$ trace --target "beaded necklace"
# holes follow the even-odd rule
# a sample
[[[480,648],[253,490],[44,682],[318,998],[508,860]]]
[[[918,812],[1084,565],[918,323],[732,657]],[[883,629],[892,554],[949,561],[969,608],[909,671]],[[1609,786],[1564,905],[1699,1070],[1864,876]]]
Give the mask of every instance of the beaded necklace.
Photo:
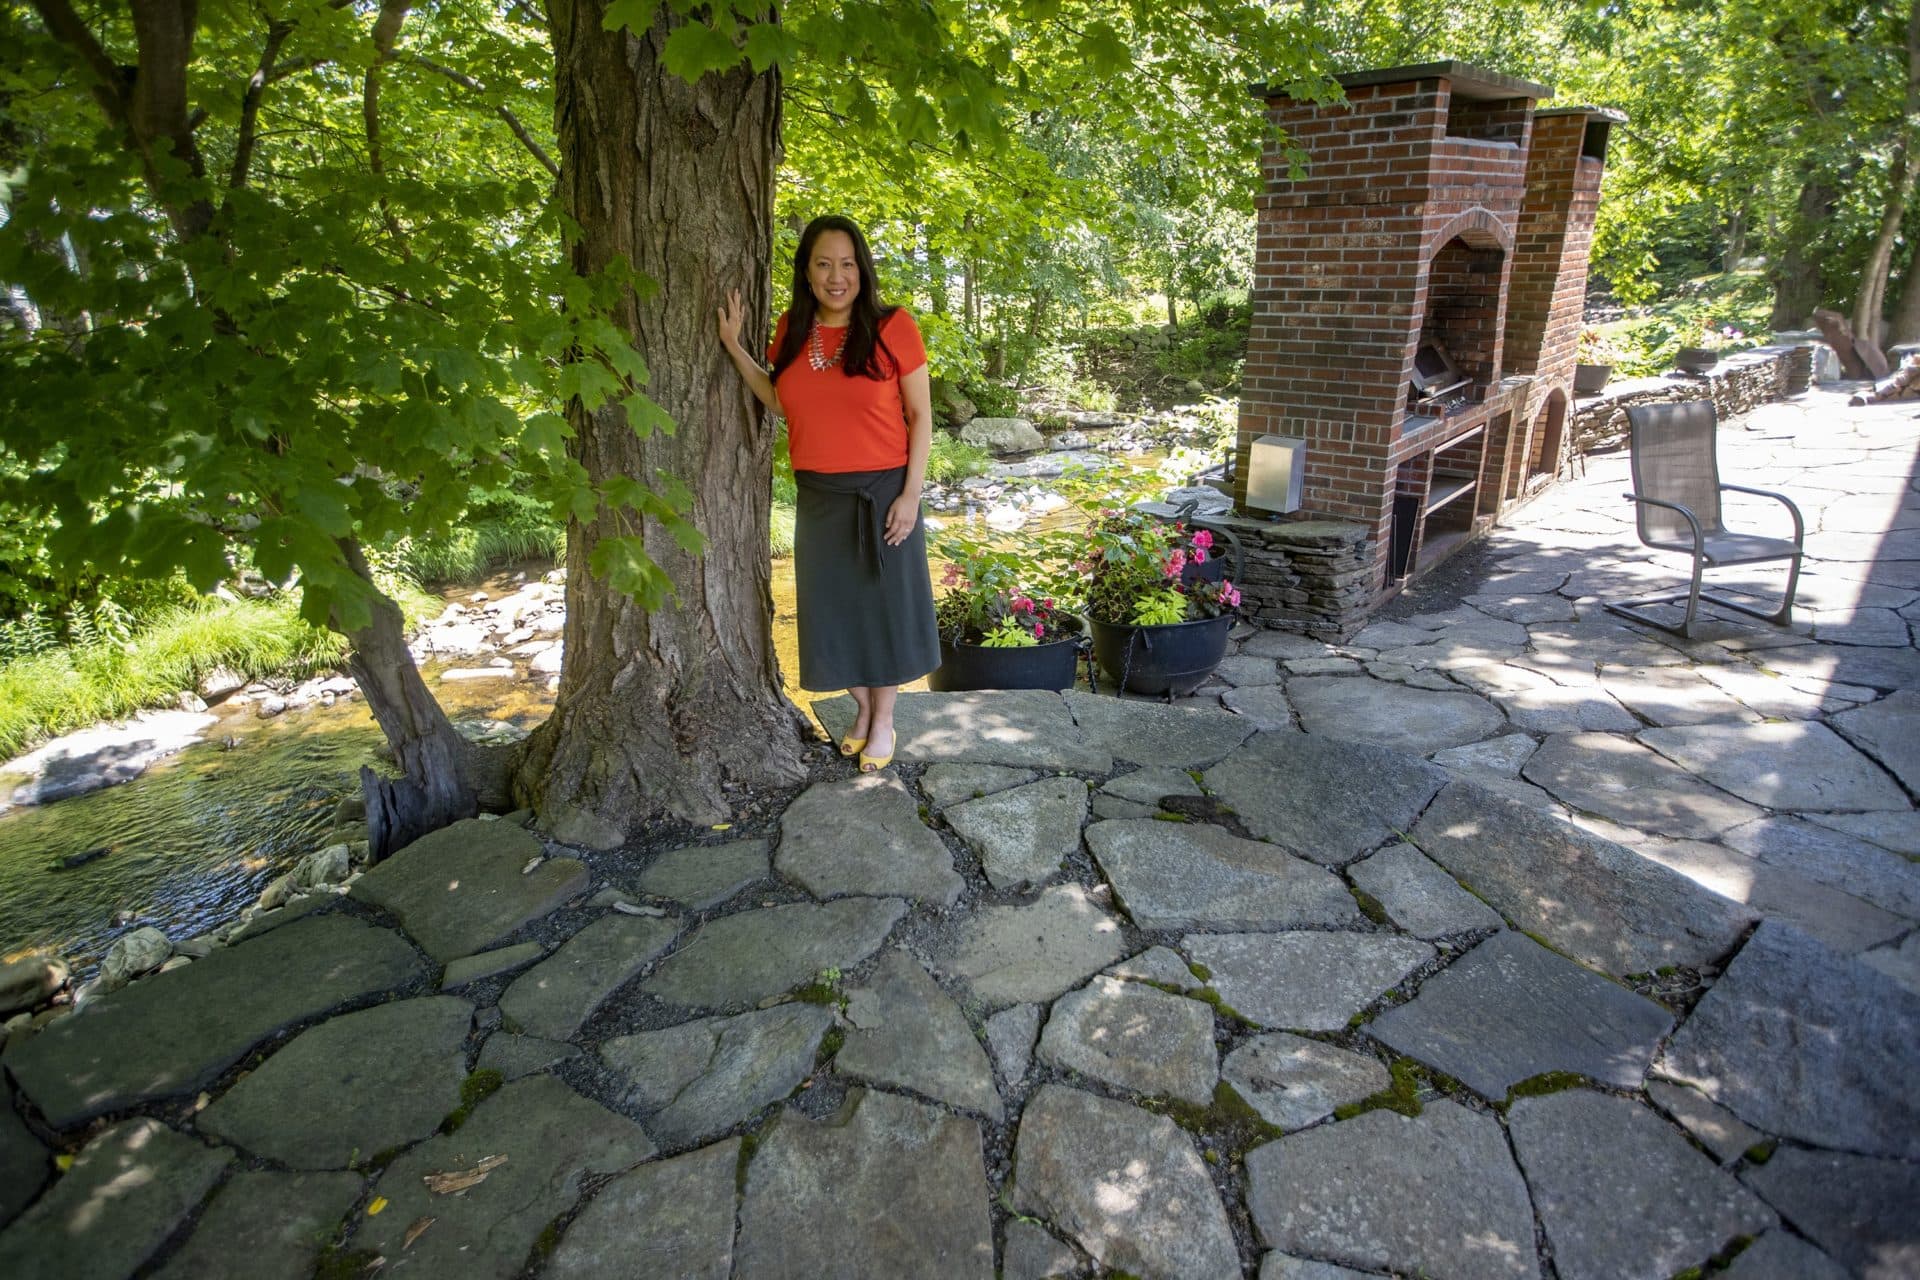
[[[825,355],[820,326],[817,321],[811,326],[808,341],[808,357],[810,366],[817,371],[824,371],[838,365],[845,350],[846,341],[844,337],[840,346],[830,359]]]

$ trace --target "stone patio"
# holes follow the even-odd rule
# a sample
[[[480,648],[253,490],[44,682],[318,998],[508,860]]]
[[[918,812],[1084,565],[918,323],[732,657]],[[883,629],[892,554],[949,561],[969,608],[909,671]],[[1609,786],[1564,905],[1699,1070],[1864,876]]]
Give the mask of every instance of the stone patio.
[[[1667,579],[1674,566],[1632,542],[1623,457],[1603,457],[1398,601],[1346,646],[1246,633],[1217,681],[1178,707],[1081,693],[903,696],[898,766],[875,780],[837,763],[764,830],[729,830],[647,858],[575,853],[502,820],[474,820],[419,842],[299,918],[100,998],[0,1053],[0,1276],[307,1276],[327,1253],[332,1275],[517,1276],[1436,1277],[1915,1276],[1920,1265],[1920,1105],[1909,1081],[1920,1037],[1920,820],[1910,790],[1920,765],[1920,514],[1911,405],[1848,410],[1818,391],[1725,428],[1721,466],[1732,481],[1792,491],[1810,521],[1802,617],[1789,632],[1715,619],[1689,644],[1614,620],[1599,600]],[[830,731],[845,726],[849,703],[815,708]]]

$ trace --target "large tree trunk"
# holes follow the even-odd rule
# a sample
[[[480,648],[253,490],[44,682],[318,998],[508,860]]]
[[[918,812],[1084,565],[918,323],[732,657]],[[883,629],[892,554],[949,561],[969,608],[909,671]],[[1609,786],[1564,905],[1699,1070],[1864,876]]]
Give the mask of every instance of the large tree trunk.
[[[1817,241],[1837,206],[1838,192],[1825,175],[1809,171],[1804,180],[1797,203],[1797,208],[1772,274],[1776,294],[1769,324],[1776,330],[1805,328],[1813,311],[1824,302],[1825,278]]]
[[[1880,227],[1863,269],[1852,315],[1853,333],[1877,345],[1883,338],[1883,315],[1894,246],[1906,209],[1920,175],[1920,147],[1915,147],[1914,122],[1920,115],[1920,0],[1912,0],[1909,6],[1907,32],[1908,73],[1904,109],[1900,124],[1901,135],[1893,153],[1890,177],[1892,184]]]
[[[1889,347],[1907,343],[1920,342],[1920,250],[1916,250],[1910,257],[1905,271],[1900,301],[1890,324],[1887,343]]]
[[[375,593],[370,621],[363,627],[348,630],[336,619],[330,624],[352,643],[346,663],[393,752],[402,776],[390,779],[363,767],[360,777],[367,808],[370,852],[375,861],[432,831],[478,812],[482,799],[498,808],[505,799],[503,750],[490,752],[463,740],[426,686],[409,651],[402,612],[387,595]],[[351,567],[370,582],[372,578],[359,544],[348,538],[340,543]]]
[[[728,288],[739,287],[755,330],[767,311],[774,173],[780,113],[778,72],[755,75],[743,67],[689,84],[664,70],[661,50],[678,19],[661,8],[645,33],[604,31],[602,0],[548,0],[556,63],[556,119],[562,159],[561,197],[580,234],[568,247],[575,270],[587,275],[622,257],[659,286],[645,301],[629,296],[615,313],[652,371],[647,393],[679,424],[676,434],[638,438],[615,403],[589,415],[571,404],[572,452],[593,477],[676,475],[694,492],[693,521],[707,537],[705,555],[692,558],[650,520],[642,530],[648,552],[675,583],[677,600],[651,613],[589,573],[588,558],[599,537],[620,531],[610,514],[569,528],[564,669],[554,713],[529,741],[516,776],[516,791],[534,803],[545,829],[566,840],[608,847],[660,814],[707,825],[729,817],[729,790],[800,781],[803,719],[783,694],[773,646],[768,530],[773,429],[724,355],[715,335],[715,311]]]

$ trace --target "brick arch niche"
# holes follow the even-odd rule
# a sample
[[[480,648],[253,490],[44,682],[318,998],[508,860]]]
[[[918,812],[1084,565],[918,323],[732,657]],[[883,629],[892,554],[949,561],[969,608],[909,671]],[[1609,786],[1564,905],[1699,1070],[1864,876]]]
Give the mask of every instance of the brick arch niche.
[[[1279,89],[1259,89],[1275,139],[1263,160],[1251,334],[1244,372],[1233,497],[1246,517],[1252,442],[1271,435],[1305,445],[1301,506],[1282,520],[1347,526],[1360,561],[1336,604],[1300,607],[1287,599],[1255,616],[1324,631],[1349,631],[1391,593],[1496,521],[1503,507],[1551,481],[1561,446],[1607,125],[1624,117],[1595,107],[1535,111],[1548,88],[1460,62],[1441,62],[1343,75],[1344,102],[1295,101]]]

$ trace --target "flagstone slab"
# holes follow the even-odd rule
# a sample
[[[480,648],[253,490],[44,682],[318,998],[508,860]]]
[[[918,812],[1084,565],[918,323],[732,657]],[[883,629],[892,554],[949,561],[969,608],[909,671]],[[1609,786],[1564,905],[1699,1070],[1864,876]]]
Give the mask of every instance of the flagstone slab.
[[[1365,743],[1337,742],[1309,734],[1271,733],[1258,735],[1203,777],[1204,786],[1234,810],[1250,834],[1324,865],[1340,865],[1381,845],[1387,838],[1406,830],[1451,776],[1445,771],[1398,751]]]
[[[1207,1004],[1140,984],[1102,976],[1055,1002],[1040,1039],[1038,1053],[1042,1061],[1139,1095],[1179,1098],[1203,1106],[1210,1102],[1220,1074],[1212,1010]]]
[[[1030,769],[1017,769],[994,765],[977,765],[940,763],[928,766],[918,783],[934,809],[942,809],[957,802],[984,797],[1033,780],[1036,774]]]
[[[1273,658],[1242,654],[1224,658],[1216,668],[1216,674],[1236,688],[1256,687],[1278,684],[1282,679],[1278,665]]]
[[[1333,1115],[1337,1108],[1369,1097],[1391,1085],[1390,1073],[1376,1060],[1323,1042],[1281,1032],[1253,1036],[1227,1055],[1220,1075],[1266,1122],[1286,1131],[1298,1130]]]
[[[341,1172],[280,1172],[243,1170],[234,1175],[217,1193],[186,1242],[156,1274],[156,1280],[256,1280],[263,1276],[311,1276],[319,1261],[322,1244],[329,1239],[366,1184],[360,1175]]]
[[[1797,817],[1765,818],[1724,832],[1720,838],[1740,852],[1809,880],[1868,901],[1884,909],[1910,919],[1920,919],[1920,863],[1892,853],[1872,843]]]
[[[1040,1025],[1042,1010],[1039,1004],[1030,1003],[1012,1006],[988,1017],[984,1024],[988,1048],[992,1054],[999,1077],[1012,1085],[1022,1081],[1030,1068]]]
[[[1395,842],[1347,869],[1354,885],[1378,901],[1394,924],[1414,936],[1429,940],[1458,933],[1504,927],[1500,915],[1458,884],[1451,876],[1409,844]]]
[[[68,1280],[120,1280],[136,1272],[188,1218],[235,1158],[226,1148],[211,1148],[148,1117],[122,1121],[94,1137],[77,1155],[68,1171],[38,1200],[0,1234],[0,1275]]]
[[[737,1173],[741,1142],[736,1138],[667,1160],[642,1165],[608,1182],[570,1223],[540,1274],[557,1280],[598,1280],[613,1276],[670,1276],[680,1280],[727,1280],[732,1271]]]
[[[53,1172],[52,1154],[31,1131],[15,1110],[11,1085],[0,1074],[0,1227],[10,1221],[35,1198]]]
[[[451,992],[476,982],[521,968],[538,960],[546,954],[546,946],[534,940],[465,956],[448,963],[443,970],[440,987],[443,992]]]
[[[1911,648],[1895,649],[1856,646],[1810,645],[1784,652],[1765,654],[1764,667],[1786,677],[1809,677],[1823,684],[1859,685],[1888,692],[1920,688],[1920,651]],[[1920,569],[1920,562],[1913,562],[1913,569]]]
[[[465,1074],[465,1040],[472,1023],[473,1005],[451,996],[436,996],[394,1002],[335,1017],[300,1034],[226,1092],[195,1120],[198,1129],[249,1152],[303,1170],[344,1169],[386,1150],[428,1136],[460,1102],[460,1086]]]
[[[1113,768],[1113,755],[1081,730],[1060,694],[1048,691],[1020,690],[959,693],[908,693],[900,696],[895,708],[896,758],[905,763],[953,762],[1106,774]],[[811,703],[815,714],[837,741],[849,731],[856,711],[852,698],[844,695]]]
[[[1833,717],[1831,723],[1854,743],[1869,754],[1904,784],[1909,791],[1920,791],[1920,690],[1902,689],[1877,702]]]
[[[695,911],[704,911],[723,903],[747,887],[767,879],[770,874],[769,846],[765,840],[740,840],[712,846],[695,846],[663,853],[635,880],[635,887],[642,893],[675,901]]]
[[[1000,1280],[1057,1280],[1062,1277],[1077,1278],[1087,1274],[1086,1264],[1077,1251],[1036,1224],[1015,1218],[1007,1222]]]
[[[1847,1280],[1848,1272],[1816,1247],[1790,1234],[1783,1228],[1775,1228],[1740,1253],[1717,1280]]]
[[[1757,913],[1698,886],[1680,874],[1553,817],[1492,794],[1470,782],[1455,782],[1442,791],[1411,832],[1411,842],[1519,929],[1532,932],[1571,958],[1617,976],[1654,971],[1665,965],[1705,966],[1725,955],[1758,917]]]
[[[1452,676],[1498,704],[1515,727],[1538,733],[1558,733],[1591,730],[1631,731],[1640,727],[1640,722],[1599,686],[1562,681],[1532,668],[1510,663],[1491,662],[1447,668]]]
[[[1342,924],[1358,919],[1357,905],[1336,874],[1265,842],[1241,839],[1211,824],[1146,820],[1103,820],[1086,829],[1086,842],[1113,887],[1117,901],[1140,928],[1153,930],[1198,928],[1253,929]]]
[[[581,1056],[583,1051],[569,1043],[500,1032],[488,1037],[476,1062],[476,1070],[491,1070],[499,1072],[504,1080],[511,1081],[549,1068],[564,1060]]]
[[[1805,816],[1813,823],[1869,841],[1891,851],[1912,857],[1920,857],[1920,810],[1897,813],[1883,811],[1866,813],[1813,813]]]
[[[1742,663],[1719,666],[1703,666],[1696,669],[1699,675],[1760,716],[1768,718],[1807,720],[1829,713],[1843,711],[1855,705],[1857,700],[1847,697],[1823,681],[1797,683]]]
[[[1055,776],[949,807],[943,816],[951,827],[979,856],[988,881],[997,889],[1009,889],[1045,881],[1059,871],[1062,860],[1078,850],[1088,807],[1088,785],[1077,777]]]
[[[750,1005],[808,983],[824,968],[851,969],[877,950],[908,909],[899,898],[846,898],[822,904],[798,903],[749,911],[710,921],[691,936],[644,981],[641,990],[661,1000],[684,1007],[715,1008]]]
[[[1766,1137],[1752,1128],[1696,1090],[1664,1080],[1651,1080],[1645,1090],[1653,1104],[1672,1118],[1723,1164],[1730,1164]]]
[[[883,772],[813,785],[789,806],[781,820],[781,836],[774,860],[774,869],[818,898],[849,894],[880,896],[895,895],[948,906],[958,899],[964,882],[953,867],[950,851],[919,817],[919,805],[899,779]]]
[[[1232,689],[1221,695],[1221,704],[1243,719],[1258,732],[1295,731],[1293,708],[1282,687],[1278,684]]]
[[[1551,593],[1533,593],[1525,594],[1509,592],[1505,594],[1481,594],[1466,596],[1466,602],[1492,617],[1524,625],[1537,623],[1573,621],[1576,616],[1572,601]]]
[[[1100,788],[1100,793],[1156,807],[1166,796],[1199,796],[1205,793],[1188,770],[1164,766],[1147,766],[1113,778]]]
[[[1344,741],[1366,742],[1421,755],[1481,740],[1505,727],[1506,718],[1499,709],[1478,695],[1464,691],[1438,692],[1368,677],[1308,676],[1289,680],[1286,693],[1306,732]]]
[[[551,1220],[574,1207],[585,1183],[626,1170],[655,1154],[655,1147],[635,1123],[579,1095],[553,1076],[539,1075],[508,1083],[478,1105],[458,1131],[429,1139],[395,1158],[375,1185],[374,1195],[389,1202],[380,1214],[362,1216],[347,1248],[372,1251],[391,1259],[405,1258],[408,1275],[453,1280],[507,1280],[522,1273],[534,1244]],[[457,1194],[431,1194],[423,1180],[427,1174],[468,1172],[491,1155],[508,1157],[476,1184]],[[403,1236],[421,1218],[433,1218],[433,1225],[403,1249]]]
[[[1763,859],[1728,849],[1721,844],[1698,841],[1652,839],[1637,843],[1634,851],[1733,901],[1746,904],[1769,918],[1793,924],[1841,950],[1857,952],[1899,936],[1913,927],[1913,921]]]
[[[795,1278],[833,1275],[878,1280],[993,1280],[995,1255],[980,1132],[977,1123],[892,1094],[855,1088],[837,1115],[816,1123],[791,1110],[782,1113],[756,1153],[746,1175],[735,1255],[736,1275]]]
[[[442,964],[489,948],[531,920],[542,917],[587,888],[591,878],[584,863],[574,858],[549,858],[527,873],[528,863],[544,854],[540,839],[515,823],[468,819],[424,836],[364,873],[351,887],[349,896],[391,912],[419,945]]]
[[[1127,947],[1118,922],[1101,910],[1078,883],[1052,886],[1029,903],[978,909],[932,957],[935,971],[960,981],[976,999],[993,1008],[1031,1001],[1050,1001],[1121,958]]]
[[[1252,1150],[1245,1159],[1250,1213],[1262,1243],[1294,1255],[1307,1255],[1354,1267],[1448,1280],[1533,1280],[1539,1275],[1531,1204],[1497,1119],[1440,1099],[1427,1105],[1417,1118],[1378,1108],[1348,1120],[1286,1136]]]
[[[1920,1203],[1920,1168],[1909,1162],[1860,1155],[1785,1148],[1778,1150],[1765,1164],[1746,1170],[1743,1179],[1795,1227],[1860,1280],[1909,1280],[1920,1273],[1920,1226],[1916,1226],[1915,1205]]]
[[[1658,834],[1709,840],[1728,828],[1763,816],[1765,811],[1705,782],[1652,750],[1616,733],[1569,733],[1551,735],[1524,766],[1523,775],[1575,809]]]
[[[1204,984],[1193,973],[1186,960],[1168,947],[1156,946],[1110,967],[1105,971],[1109,976],[1183,991],[1200,989]]]
[[[1835,951],[1789,925],[1763,923],[1672,1039],[1662,1065],[1663,1074],[1688,1083],[1760,1130],[1824,1147],[1920,1160],[1920,1100],[1909,1087],[1914,1045],[1920,1043],[1920,997],[1884,973]]]
[[[521,1033],[554,1040],[570,1040],[603,1002],[665,950],[680,932],[681,921],[673,917],[636,916],[614,912],[588,924],[547,958],[514,980],[500,996],[499,1007],[511,1026]]]
[[[1500,1102],[1515,1084],[1543,1073],[1574,1073],[1623,1089],[1639,1089],[1661,1038],[1673,1027],[1673,1017],[1665,1008],[1558,955],[1521,934],[1502,931],[1424,983],[1412,1002],[1389,1009],[1367,1026],[1368,1033],[1391,1048],[1449,1074],[1491,1101]]]
[[[1175,707],[1071,691],[1064,699],[1087,741],[1110,753],[1115,761],[1185,768],[1205,767],[1225,757],[1255,730],[1243,719],[1218,708]]]
[[[396,933],[336,914],[298,922],[239,946],[222,948],[185,967],[156,975],[92,1001],[85,1013],[54,1021],[19,1047],[9,1046],[8,1067],[20,1088],[56,1129],[66,1129],[93,1116],[206,1088],[254,1046],[275,1033],[351,1001],[421,982],[428,972],[412,947]]]
[[[1298,1258],[1270,1250],[1263,1259],[1257,1280],[1373,1280],[1367,1273],[1320,1261]]]
[[[1706,725],[1643,731],[1640,740],[1700,777],[1748,801],[1775,809],[1832,811],[1905,810],[1912,806],[1904,792],[1881,768],[1822,723],[1796,722],[1740,726]]]
[[[1757,724],[1762,717],[1692,668],[1678,667],[1631,667],[1603,666],[1599,674],[1600,687],[1626,708],[1657,727],[1710,723]]]
[[[1295,632],[1264,629],[1242,641],[1239,650],[1240,654],[1269,659],[1303,658],[1330,654],[1334,650],[1323,642]]]
[[[1344,1029],[1351,1018],[1436,955],[1433,948],[1423,942],[1382,934],[1305,931],[1273,934],[1187,935],[1181,949],[1210,974],[1209,985],[1233,1011],[1265,1028],[1330,1031]]]
[[[1525,733],[1509,733],[1501,736],[1433,753],[1431,758],[1433,763],[1452,770],[1510,778],[1517,777],[1521,768],[1537,750],[1539,744]]]
[[[877,1084],[907,1089],[954,1107],[978,1111],[999,1122],[1006,1118],[986,1053],[960,1009],[914,959],[901,950],[883,954],[869,983],[848,991],[844,1018],[850,1026],[834,1064],[838,1073]]]
[[[1102,1269],[1154,1280],[1235,1280],[1242,1275],[1233,1235],[1220,1199],[1191,1140],[1172,1120],[1124,1103],[1049,1083],[1036,1092],[1021,1120],[1015,1154],[1012,1210],[1044,1219],[1088,1253]]]
[[[1665,1280],[1680,1271],[1705,1264],[1737,1237],[1753,1237],[1774,1224],[1775,1216],[1766,1205],[1647,1109],[1628,1099],[1578,1089],[1517,1100],[1508,1113],[1508,1128],[1563,1280]]]
[[[788,1097],[811,1072],[822,1041],[834,1018],[829,1009],[813,1004],[791,1003],[730,1017],[708,1018],[609,1040],[600,1048],[600,1060],[627,1080],[626,1104],[653,1114],[644,1122],[649,1133],[668,1147],[684,1146],[717,1137],[772,1103]]]

